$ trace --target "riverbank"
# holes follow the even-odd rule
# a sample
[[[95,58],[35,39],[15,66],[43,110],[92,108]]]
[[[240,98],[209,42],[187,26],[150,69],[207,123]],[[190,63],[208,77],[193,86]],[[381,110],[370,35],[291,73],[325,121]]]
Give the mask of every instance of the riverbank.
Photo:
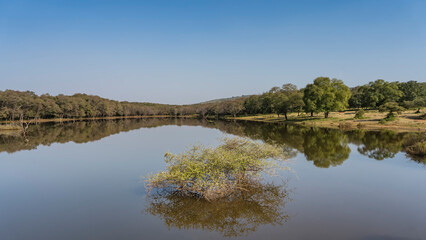
[[[7,125],[0,125],[0,131],[8,131],[21,130],[21,128],[19,126],[10,124],[5,124]]]
[[[387,115],[376,110],[366,110],[363,119],[354,119],[356,111],[334,112],[330,113],[329,118],[325,119],[323,114],[317,114],[312,117],[305,114],[300,114],[299,116],[295,113],[288,114],[288,121],[283,115],[269,114],[248,116],[234,117],[228,116],[223,119],[228,120],[237,120],[276,123],[281,122],[297,124],[302,126],[311,127],[316,127],[331,128],[349,130],[354,129],[377,130],[391,130],[397,132],[426,132],[426,120],[420,118],[424,113],[424,109],[421,114],[416,114],[413,110],[409,111],[405,111],[397,115],[397,120],[384,123],[379,122]],[[139,119],[162,118],[190,118],[188,119],[200,118],[195,114],[191,115],[176,116],[166,115],[136,116],[93,117],[95,118],[63,118],[41,119],[36,119],[24,120],[25,123],[72,122],[95,120]],[[16,124],[20,121],[0,121],[0,131],[13,131],[22,129]],[[212,120],[218,119],[212,116],[205,119]]]
[[[384,123],[380,123],[380,120],[386,117],[386,113],[382,113],[375,110],[366,110],[363,119],[354,119],[356,111],[334,112],[330,113],[329,118],[324,118],[324,114],[319,114],[312,117],[305,114],[300,114],[298,117],[296,113],[288,114],[288,120],[282,115],[279,116],[275,114],[260,115],[239,117],[229,117],[226,119],[235,120],[253,121],[262,122],[283,122],[296,124],[309,127],[317,127],[341,129],[349,130],[352,129],[381,130],[391,130],[397,132],[426,132],[426,120],[419,118],[425,113],[416,114],[414,110],[409,111],[405,111],[397,115],[397,120]]]
[[[33,119],[25,120],[22,122],[29,123],[27,122],[34,123],[38,123],[57,122],[74,122],[78,121],[97,120],[107,120],[128,119],[133,119],[154,118],[198,118],[198,115],[185,115],[181,116],[161,115],[152,115],[148,116],[122,116],[102,117],[80,118],[62,118],[40,119]],[[9,121],[0,121],[0,123],[8,124],[10,125],[0,125],[0,129],[1,131],[1,126],[12,126],[9,124],[18,123],[21,121],[17,120],[13,121],[7,120]]]

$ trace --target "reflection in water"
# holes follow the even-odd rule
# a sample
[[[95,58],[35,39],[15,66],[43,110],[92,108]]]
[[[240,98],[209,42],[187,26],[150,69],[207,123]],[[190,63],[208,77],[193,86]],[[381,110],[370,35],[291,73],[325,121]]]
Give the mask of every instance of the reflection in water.
[[[350,152],[349,144],[357,145],[358,152],[373,159],[380,160],[393,157],[399,152],[404,150],[402,145],[407,134],[388,131],[365,131],[361,130],[343,131],[333,129],[309,128],[293,125],[252,122],[207,121],[196,119],[149,118],[149,119],[106,120],[102,121],[83,121],[72,123],[50,123],[31,125],[25,139],[18,134],[0,134],[0,152],[13,152],[34,149],[41,145],[49,145],[53,143],[62,143],[69,142],[84,143],[98,140],[111,135],[140,128],[149,128],[168,125],[200,126],[218,129],[227,133],[262,140],[269,143],[279,144],[285,147],[295,149],[306,156],[306,160],[313,161],[315,166],[324,168],[341,165],[349,156]],[[408,156],[410,158],[424,164],[426,162],[423,158]]]
[[[393,158],[398,152],[402,151],[402,144],[404,140],[404,134],[398,134],[394,132],[390,131],[372,132],[368,132],[360,130],[349,132],[348,134],[353,142],[358,142],[359,144],[358,151],[362,154],[371,158],[378,160],[382,160],[386,158]]]
[[[176,193],[164,192],[148,196],[148,205],[144,212],[159,217],[170,228],[201,230],[219,232],[226,237],[232,237],[243,236],[255,231],[259,226],[268,224],[275,225],[280,225],[288,221],[289,216],[284,213],[285,205],[289,200],[288,193],[284,185],[278,185],[270,183],[255,185],[230,197],[211,202],[201,199],[193,197],[183,196]]]
[[[345,160],[349,158],[350,149],[348,146],[348,137],[340,132],[338,131],[331,131],[328,129],[325,130],[321,129],[311,129],[305,133],[304,138],[303,147],[303,151],[305,155],[307,160],[313,161],[315,166],[323,168],[327,168],[333,166],[341,165]]]

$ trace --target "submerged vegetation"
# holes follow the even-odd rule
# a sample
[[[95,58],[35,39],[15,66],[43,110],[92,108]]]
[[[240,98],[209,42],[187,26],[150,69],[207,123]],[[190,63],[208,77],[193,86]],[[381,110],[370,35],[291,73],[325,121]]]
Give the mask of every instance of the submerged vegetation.
[[[166,189],[183,195],[194,196],[210,201],[231,196],[247,189],[254,185],[259,184],[262,177],[262,173],[274,174],[277,168],[284,168],[283,163],[288,157],[289,154],[281,147],[269,144],[255,142],[245,138],[225,138],[220,146],[214,147],[195,146],[185,153],[175,155],[170,153],[165,153],[165,160],[168,165],[167,170],[148,177],[147,186],[150,190],[155,189]]]

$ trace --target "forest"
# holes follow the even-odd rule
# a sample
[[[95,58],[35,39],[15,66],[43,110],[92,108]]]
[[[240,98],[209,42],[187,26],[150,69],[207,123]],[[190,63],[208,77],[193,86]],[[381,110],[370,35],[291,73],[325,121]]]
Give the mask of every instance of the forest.
[[[287,114],[295,112],[299,114],[303,112],[313,115],[315,113],[324,113],[324,118],[328,117],[330,112],[348,109],[414,109],[419,110],[426,106],[426,83],[414,81],[402,82],[390,82],[380,79],[361,86],[350,88],[341,80],[324,77],[318,77],[310,84],[301,89],[292,84],[285,84],[280,87],[272,87],[269,91],[256,95],[238,97],[189,105],[174,105],[120,101],[116,101],[96,96],[78,93],[70,96],[62,95],[53,96],[46,94],[38,95],[30,91],[18,91],[10,90],[0,91],[0,120],[31,120],[58,118],[85,118],[108,117],[145,116],[156,116],[160,115],[175,116],[184,116],[193,115],[201,118],[212,117],[218,118],[229,115],[233,116],[276,113],[284,115],[287,120]]]

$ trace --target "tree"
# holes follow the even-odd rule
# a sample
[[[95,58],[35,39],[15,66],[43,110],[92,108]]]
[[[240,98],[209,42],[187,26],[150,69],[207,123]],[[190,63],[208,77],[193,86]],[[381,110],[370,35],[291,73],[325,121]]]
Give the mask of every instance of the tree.
[[[387,121],[392,121],[396,119],[394,112],[398,112],[399,113],[404,109],[397,104],[399,103],[393,102],[387,102],[379,107],[379,111],[383,112],[388,111],[390,111],[389,112],[386,117],[382,120],[381,119],[382,123],[383,123]]]
[[[244,105],[245,111],[249,114],[256,114],[261,112],[261,104],[259,95],[252,95],[244,101]]]
[[[358,86],[357,87],[351,88],[351,96],[348,102],[350,108],[359,108],[363,107],[363,88]]]
[[[403,106],[406,108],[417,108],[417,109],[416,113],[420,113],[420,109],[424,107],[426,107],[426,97],[417,97],[412,101],[405,101],[403,102]]]
[[[243,102],[237,99],[235,100],[229,101],[226,106],[227,111],[235,117],[236,117],[236,115],[240,113],[244,108]]]
[[[350,89],[340,80],[336,79],[331,80],[327,77],[320,77],[315,79],[313,84],[308,84],[304,91],[304,97],[303,99],[305,103],[306,111],[311,112],[311,117],[314,111],[324,112],[326,119],[329,115],[329,112],[334,111],[340,111],[345,109],[348,105],[348,101],[351,95]]]
[[[275,108],[277,114],[284,114],[286,120],[288,120],[288,118],[287,114],[290,112],[301,110],[300,109],[304,106],[302,93],[298,91],[296,86],[292,84],[284,84],[280,90],[280,91],[275,93],[274,101],[274,110]]]
[[[276,91],[278,92],[270,93],[271,99],[271,108],[272,112],[277,114],[279,118],[280,113],[287,113],[288,109],[286,109],[289,101],[288,96],[283,93],[279,91]]]
[[[317,86],[313,84],[309,84],[305,87],[304,92],[303,100],[305,105],[305,111],[310,113],[311,117],[313,117],[313,113],[319,111],[319,105],[318,101],[320,100],[322,94],[320,88]]]
[[[273,103],[272,104],[273,99],[272,98],[273,94],[269,92],[262,94],[260,98],[261,106],[261,110],[260,112],[264,114],[272,113],[273,111],[272,107]]]
[[[383,112],[388,111],[390,112],[388,113],[399,112],[403,110],[404,109],[397,104],[399,103],[393,102],[389,102],[385,104],[384,104],[379,107],[379,111]]]
[[[398,102],[403,95],[403,92],[399,88],[397,82],[387,82],[381,79],[375,81],[361,87],[363,103],[363,107],[370,107],[375,108],[380,106],[388,102]]]
[[[416,81],[407,81],[409,82],[404,82],[398,83],[398,88],[402,91],[402,95],[400,99],[400,102],[409,101],[414,101],[416,98],[421,97],[426,97],[426,83],[419,83]]]

